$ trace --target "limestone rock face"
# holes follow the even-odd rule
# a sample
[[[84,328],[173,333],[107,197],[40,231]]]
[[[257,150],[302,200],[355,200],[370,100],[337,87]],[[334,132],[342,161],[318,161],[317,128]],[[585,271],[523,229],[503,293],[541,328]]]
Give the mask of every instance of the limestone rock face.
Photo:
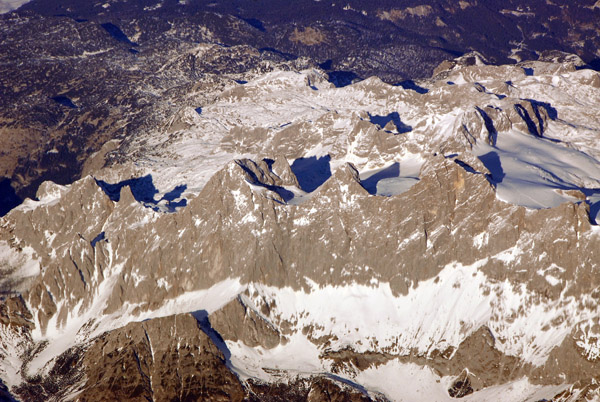
[[[161,400],[183,400],[242,401],[244,394],[243,389],[237,378],[224,364],[225,357],[200,328],[194,316],[184,314],[137,323],[133,323],[98,338],[87,349],[83,363],[87,381],[83,392],[77,396],[80,401],[138,400],[142,399]]]
[[[585,381],[579,382],[573,385],[566,390],[556,395],[553,399],[558,402],[569,402],[592,401],[598,399],[600,396],[600,388],[597,379],[593,379],[590,381]]]
[[[391,86],[374,77],[343,88],[331,88],[317,70],[253,72],[248,81],[223,88],[200,109],[179,109],[157,129],[119,146],[98,173],[66,185],[44,182],[34,200],[28,200],[0,219],[0,332],[0,378],[8,391],[24,399],[85,400],[446,400],[457,397],[476,400],[524,400],[530,395],[567,400],[594,393],[600,365],[598,335],[600,237],[597,224],[600,192],[599,116],[589,111],[600,103],[592,71],[564,67],[563,75],[552,76],[558,67],[546,62],[512,66],[487,66],[482,58],[467,56],[412,89]],[[198,62],[211,48],[201,47],[188,55]]]
[[[353,387],[326,377],[318,376],[310,380],[298,380],[294,382],[278,384],[275,386],[269,386],[264,384],[249,382],[250,393],[247,399],[250,401],[279,401],[283,400],[288,401],[308,401],[312,402],[331,401],[347,401],[356,402],[379,401],[387,401],[383,396],[370,396],[360,390],[354,389]]]
[[[3,301],[3,302],[0,306],[0,324],[6,327],[23,327],[29,329],[33,328],[32,317],[23,299],[19,297],[13,297]]]
[[[24,301],[21,297],[17,296],[1,300],[0,307],[0,358],[3,363],[0,369],[0,397],[6,400],[10,401],[14,394],[14,387],[19,385],[23,376],[22,369],[23,352],[35,347],[31,335],[31,330],[34,326],[31,315]]]
[[[287,342],[285,338],[280,334],[279,329],[272,324],[261,312],[253,310],[252,307],[244,302],[245,298],[241,295],[216,312],[210,315],[210,324],[213,329],[218,332],[224,340],[240,341],[250,347],[263,346],[268,349],[274,348],[282,342]]]

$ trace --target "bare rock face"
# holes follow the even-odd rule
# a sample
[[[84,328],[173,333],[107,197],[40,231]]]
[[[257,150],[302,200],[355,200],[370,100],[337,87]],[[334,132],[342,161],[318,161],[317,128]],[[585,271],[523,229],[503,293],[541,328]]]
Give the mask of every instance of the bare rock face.
[[[268,384],[250,380],[242,384],[230,368],[228,350],[221,351],[202,328],[195,317],[190,314],[182,314],[140,322],[131,323],[122,328],[105,333],[83,346],[70,349],[62,354],[56,360],[47,377],[31,377],[13,390],[20,398],[31,401],[62,400],[74,397],[76,401],[108,401],[167,400],[190,401],[202,400],[213,401],[281,401],[285,400],[336,401],[358,401],[385,400],[380,397],[373,399],[365,392],[326,377],[299,378],[288,384]],[[212,321],[217,328],[222,328],[218,315],[212,315]],[[220,315],[231,311],[230,307],[225,307]],[[223,334],[228,335],[224,327]]]
[[[455,373],[462,369],[460,374],[453,384],[453,391],[448,393],[454,397],[462,397],[490,386],[505,383],[523,376],[529,367],[520,362],[518,357],[505,355],[496,348],[496,340],[488,327],[482,327],[468,336],[452,354],[452,357],[445,366],[446,370]]]
[[[362,402],[371,401],[372,399],[363,393],[353,390],[349,387],[342,387],[339,385],[328,379],[321,378],[313,381],[306,400],[309,402],[326,401],[336,402],[340,401]]]
[[[379,401],[386,401],[381,397],[372,397],[361,391],[353,388],[347,385],[323,376],[315,376],[314,378],[306,380],[301,379],[287,384],[269,385],[251,381],[248,383],[249,393],[247,400],[252,401],[266,401],[270,402],[283,401],[299,401],[319,402],[323,401],[332,402],[345,401],[356,402]]]
[[[471,377],[468,372],[464,371],[462,372],[458,379],[456,379],[448,390],[449,395],[454,398],[462,398],[473,393],[474,391],[471,380]]]
[[[570,387],[566,390],[556,395],[552,400],[559,402],[581,402],[597,400],[600,396],[600,386],[596,378],[589,381],[580,381]]]
[[[225,357],[200,328],[195,318],[190,315],[179,315],[140,323],[133,323],[97,338],[86,352],[83,363],[87,381],[83,392],[77,396],[80,401],[101,401],[124,400],[130,401],[143,399],[162,400],[182,400],[241,401],[244,396],[243,388],[236,377],[225,365]]]
[[[0,324],[9,327],[22,327],[30,329],[33,329],[32,317],[24,301],[21,297],[13,297],[4,300],[0,307]]]
[[[85,381],[85,375],[81,369],[83,357],[84,348],[77,346],[66,351],[56,358],[53,367],[48,370],[47,374],[43,376],[37,375],[29,377],[25,376],[24,381],[17,386],[11,389],[20,399],[25,400],[39,402],[51,400],[66,400],[72,395],[80,391],[82,386]]]
[[[570,383],[592,381],[600,376],[600,369],[598,363],[598,354],[597,317],[578,323],[573,329],[570,334],[565,337],[561,344],[552,350],[545,366],[534,371],[534,377],[540,382],[556,382],[560,379],[564,379]]]
[[[250,347],[262,346],[269,349],[287,341],[280,333],[279,329],[272,324],[261,312],[254,310],[251,306],[244,302],[245,296],[240,294],[238,297],[216,312],[210,315],[210,325],[224,340],[239,341]],[[268,309],[268,305],[263,306]]]
[[[280,178],[278,185],[291,186],[295,186],[300,188],[297,178],[292,171],[288,161],[283,155],[276,156],[271,168],[272,172]]]
[[[67,263],[50,263],[26,297],[41,330],[55,331],[69,324],[69,303],[79,304],[79,314],[87,323],[83,333],[91,333],[100,323],[90,312],[139,314],[159,309],[165,298],[174,298],[215,285],[231,274],[245,281],[308,291],[301,278],[308,278],[321,286],[348,286],[352,283],[368,284],[373,276],[388,284],[395,297],[407,295],[422,282],[432,280],[454,261],[464,265],[478,264],[478,270],[491,280],[487,291],[501,295],[502,286],[523,286],[522,290],[538,295],[526,303],[561,303],[573,289],[564,290],[538,277],[539,263],[532,258],[544,252],[562,269],[552,273],[569,282],[576,276],[588,275],[589,281],[579,284],[579,292],[589,292],[598,285],[591,274],[593,254],[578,253],[576,258],[553,243],[558,234],[542,227],[549,219],[562,223],[556,226],[568,249],[595,249],[585,205],[565,204],[553,209],[532,211],[498,201],[486,176],[440,156],[423,167],[421,180],[407,192],[395,197],[371,196],[362,186],[357,170],[350,164],[339,167],[311,199],[297,206],[288,205],[278,191],[280,182],[267,163],[243,160],[232,163],[216,175],[182,213],[161,215],[140,206],[127,186],[121,190],[119,202],[112,202],[92,179],[86,179],[64,194],[57,203],[28,211],[15,210],[8,218],[23,221],[29,213],[40,214],[40,223],[62,215],[61,225],[83,225],[61,252]],[[207,339],[193,319],[174,316],[117,329],[94,343],[85,353],[87,384],[81,398],[95,399],[106,394],[108,399],[167,394],[176,380],[185,385],[200,367],[193,348],[219,355],[215,349],[188,343],[189,362],[182,357],[156,327],[184,328],[170,339],[182,348],[189,336]],[[254,295],[247,300],[240,296],[210,317],[212,326],[225,340],[270,349],[287,343],[286,337],[301,331],[317,344],[334,335],[313,332],[286,322],[277,303],[266,298],[259,304]],[[528,372],[528,363],[497,350],[490,329],[479,329],[463,339],[450,362],[439,367],[450,376],[467,368],[471,374],[453,388],[456,395],[511,381]],[[58,242],[59,237],[45,239],[34,226],[21,242],[39,239],[37,252],[43,257],[51,254],[49,241]],[[63,212],[75,207],[85,211],[96,207],[93,223],[86,226]],[[166,367],[178,367],[180,379],[168,379],[167,368],[151,365],[163,344],[168,346],[159,361],[171,362]],[[539,251],[508,260],[487,258],[523,247],[540,247]],[[130,360],[125,369],[109,360],[105,363],[116,371],[96,371],[99,357]],[[555,353],[561,367],[576,354],[581,356],[581,346]],[[97,305],[93,297],[82,303],[75,292],[105,295],[104,304]],[[541,382],[552,383],[555,370],[548,365],[538,374]],[[128,248],[128,244],[145,244],[143,272],[139,262],[140,250]],[[582,366],[574,363],[572,381],[582,380]],[[494,330],[504,333],[501,316],[491,318]],[[156,247],[159,228],[161,244],[177,237],[174,247]],[[194,265],[196,274],[187,274],[187,283],[174,280]],[[486,239],[474,250],[472,238],[486,232]],[[211,376],[204,379],[216,390],[223,385]],[[93,197],[91,207],[80,198],[85,191]],[[167,261],[177,261],[175,270],[160,268]],[[159,389],[151,378],[165,378],[165,385]],[[538,264],[536,270],[519,271],[523,265]],[[397,237],[383,241],[380,234],[398,233]],[[136,279],[143,274],[154,275],[154,280]],[[418,360],[424,356],[418,350],[409,354]],[[227,389],[222,396],[226,399],[237,394]],[[396,255],[403,258],[381,259],[380,255]],[[71,282],[56,282],[55,277],[70,278]],[[356,367],[356,375],[370,365]],[[93,243],[94,233],[105,233]],[[123,310],[126,305],[138,306],[133,310]],[[189,380],[182,376],[189,366]],[[370,272],[355,269],[367,265]],[[124,344],[130,345],[127,353],[122,350]],[[15,231],[26,226],[14,224]],[[310,239],[322,238],[320,245]],[[549,323],[549,329],[562,323]],[[147,218],[145,225],[135,223]],[[194,389],[184,391],[196,396]],[[325,260],[329,270],[322,270]],[[344,272],[353,271],[351,279]]]
[[[62,286],[93,295],[102,289],[105,299],[101,314],[124,313],[123,305],[138,305],[130,314],[136,315],[159,308],[164,297],[174,298],[215,285],[231,275],[270,286],[287,287],[306,292],[302,278],[308,278],[321,286],[347,286],[351,283],[368,283],[375,274],[379,282],[387,282],[395,296],[407,295],[422,282],[434,279],[444,268],[456,262],[465,265],[477,264],[490,281],[488,292],[502,292],[494,283],[511,284],[538,295],[526,303],[558,303],[566,297],[563,289],[538,278],[537,270],[512,274],[524,264],[539,264],[532,259],[544,251],[562,270],[553,273],[567,281],[593,267],[590,254],[579,253],[577,259],[552,242],[559,236],[551,230],[542,231],[543,223],[552,220],[561,222],[556,228],[571,250],[579,248],[594,249],[595,239],[584,234],[591,230],[585,205],[565,204],[554,209],[531,211],[498,201],[485,175],[439,156],[423,167],[421,180],[407,192],[396,197],[371,196],[362,186],[357,170],[350,164],[339,167],[332,176],[308,201],[296,206],[288,205],[279,194],[278,178],[265,161],[241,160],[230,164],[215,176],[183,213],[160,215],[139,205],[128,187],[122,188],[118,202],[111,201],[92,179],[85,179],[53,205],[32,210],[38,214],[52,211],[52,217],[76,205],[84,211],[91,208],[74,196],[84,189],[93,195],[94,223],[76,234],[63,253],[69,263],[56,265],[58,277],[71,277],[75,285],[63,284],[43,285],[50,277],[46,270],[27,297],[43,332],[51,319],[56,320],[52,332],[68,324],[67,303],[80,303],[77,297],[63,298]],[[259,303],[252,294],[248,300],[240,296],[210,317],[213,327],[226,340],[270,349],[287,343],[286,336],[300,330],[318,344],[323,337],[301,327],[288,327],[274,300],[265,299]],[[450,363],[440,366],[441,371],[454,376],[467,368],[472,373],[468,384],[474,391],[499,383],[509,382],[528,370],[528,363],[497,350],[490,330],[481,329],[464,338]],[[128,380],[114,389],[127,389],[121,397],[147,393],[149,372],[136,372],[133,383]],[[101,322],[89,314],[97,308],[93,299],[82,304],[79,311],[86,324],[85,331],[92,331]],[[539,251],[509,260],[489,258],[531,244],[534,238]],[[103,348],[118,348],[124,339],[116,330]],[[588,282],[579,284],[579,292],[589,292],[598,285],[590,274]],[[126,245],[145,243],[143,272],[139,263],[139,251]],[[187,282],[175,281],[194,264],[206,267],[187,275]],[[159,227],[161,243],[177,237],[174,248],[156,247]],[[38,251],[40,255],[50,255],[47,240],[41,240]],[[487,239],[474,249],[472,238],[486,232]],[[492,319],[494,331],[504,331],[501,316]],[[22,219],[29,212],[16,210],[9,218]],[[167,261],[177,261],[175,270],[160,268]],[[569,360],[578,349],[570,349],[558,361]],[[550,366],[540,377],[552,383]],[[131,359],[143,352],[132,343]],[[380,235],[397,232],[397,237],[383,241]],[[88,239],[103,231],[104,236],[93,244]],[[143,273],[153,275],[155,280],[135,279]],[[581,371],[575,366],[573,381],[581,379]],[[380,259],[381,255],[396,255],[398,259]],[[92,346],[85,356],[93,356],[96,346]],[[93,379],[101,388],[104,379]],[[146,225],[135,224],[141,219],[147,219]],[[422,352],[410,352],[418,360]],[[68,218],[63,218],[61,224],[69,224]],[[326,260],[329,270],[321,269]],[[370,271],[355,269],[368,266]]]
[[[250,82],[231,84],[200,109],[180,108],[159,129],[120,144],[117,154],[107,149],[104,157],[132,154],[131,161],[106,163],[102,176],[84,178],[67,186],[47,182],[40,187],[37,201],[28,200],[0,220],[0,256],[3,292],[22,295],[0,302],[0,374],[6,388],[25,399],[78,397],[82,400],[114,399],[317,400],[415,399],[428,389],[444,397],[487,397],[497,390],[524,390],[515,399],[533,391],[548,399],[565,390],[565,398],[589,392],[598,373],[599,238],[596,223],[599,180],[596,143],[585,136],[597,123],[597,117],[574,103],[595,104],[597,96],[588,84],[597,73],[571,69],[558,77],[547,75],[552,66],[488,66],[476,57],[460,60],[416,90],[390,86],[375,78],[341,89],[331,87],[315,72],[271,71]],[[190,189],[183,185],[166,192],[155,188],[155,180],[189,180]],[[566,86],[568,79],[581,84],[588,101]],[[188,55],[198,63],[211,48],[202,46]],[[555,94],[558,88],[577,98],[577,102]],[[260,113],[255,109],[259,99],[269,106]],[[522,200],[542,200],[536,209]],[[136,172],[149,172],[141,177],[120,177]],[[553,92],[552,102],[536,99]],[[409,385],[399,380],[419,378]],[[172,62],[187,65],[184,58]]]

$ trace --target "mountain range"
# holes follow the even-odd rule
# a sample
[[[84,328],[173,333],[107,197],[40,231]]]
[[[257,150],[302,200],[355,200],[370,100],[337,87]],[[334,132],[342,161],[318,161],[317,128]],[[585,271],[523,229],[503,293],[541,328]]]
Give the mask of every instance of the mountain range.
[[[65,400],[430,401],[583,401],[600,399],[600,283],[598,278],[600,243],[600,74],[596,71],[599,5],[592,3],[434,1],[424,4],[305,1],[158,2],[130,1],[48,3],[36,0],[0,17],[1,115],[0,322],[0,398],[27,401]]]

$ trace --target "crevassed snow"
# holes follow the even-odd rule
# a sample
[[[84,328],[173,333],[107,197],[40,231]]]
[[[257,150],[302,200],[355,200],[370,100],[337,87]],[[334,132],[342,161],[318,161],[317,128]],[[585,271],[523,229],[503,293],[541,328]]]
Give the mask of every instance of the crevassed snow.
[[[566,190],[590,189],[600,189],[600,162],[584,153],[546,139],[511,131],[499,134],[495,147],[479,142],[473,150],[492,174],[492,179],[497,187],[497,197],[504,201],[534,209],[554,207],[566,201],[577,201],[577,199],[562,192]]]

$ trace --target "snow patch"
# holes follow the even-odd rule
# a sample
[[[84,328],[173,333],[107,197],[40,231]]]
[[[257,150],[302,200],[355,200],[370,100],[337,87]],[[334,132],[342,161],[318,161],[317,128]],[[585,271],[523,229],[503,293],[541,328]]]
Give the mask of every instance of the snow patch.
[[[290,337],[289,341],[285,345],[281,344],[271,349],[267,349],[261,346],[255,347],[248,347],[242,342],[225,341],[231,353],[231,362],[234,370],[242,380],[250,378],[257,378],[269,382],[280,380],[283,372],[292,377],[298,375],[320,373],[326,369],[319,358],[320,351],[317,346],[300,333],[296,333]]]
[[[6,385],[6,386],[10,388],[20,384],[22,381],[21,373],[22,361],[20,356],[24,351],[20,344],[24,343],[23,334],[13,330],[11,326],[5,325],[0,325],[0,377]]]
[[[573,190],[589,188],[594,189],[600,187],[600,163],[588,155],[559,143],[547,139],[512,131],[499,134],[495,148],[479,141],[473,151],[492,173],[491,181],[498,187],[496,193],[498,198],[506,202],[534,209],[554,207],[568,201],[572,202],[579,201],[574,197],[567,195],[563,190]]]
[[[31,1],[32,0],[0,0],[0,14],[2,14],[7,13],[20,7],[24,4],[25,4]]]
[[[136,304],[125,303],[120,310],[109,315],[103,314],[104,309],[116,283],[119,270],[115,269],[112,274],[99,285],[98,292],[94,297],[94,302],[90,308],[83,312],[77,307],[69,311],[65,327],[59,327],[56,321],[57,315],[53,316],[49,323],[45,334],[41,334],[39,322],[36,322],[36,327],[32,333],[33,340],[37,342],[48,341],[47,346],[31,360],[27,367],[28,374],[32,375],[50,367],[48,363],[71,347],[79,343],[90,339],[104,332],[125,326],[128,323],[177,314],[205,310],[210,314],[222,307],[242,292],[245,288],[238,279],[228,279],[214,285],[207,289],[187,292],[182,294],[175,298],[165,300],[158,309],[135,314],[131,313],[138,307],[143,307]],[[62,305],[58,302],[57,311],[61,310]],[[85,331],[85,327],[92,328],[91,332]]]
[[[458,399],[450,397],[447,391],[455,378],[449,377],[439,377],[430,368],[408,363],[403,363],[393,360],[377,367],[371,367],[358,374],[354,379],[370,391],[380,392],[393,401],[402,402],[424,401],[437,402],[454,402]],[[569,386],[568,385],[552,386],[541,386],[532,384],[525,378],[505,384],[487,388],[461,398],[460,400],[478,402],[493,402],[512,401],[535,402],[542,400],[548,400]]]
[[[504,262],[505,264],[509,264],[517,260],[519,256],[523,254],[523,250],[521,249],[517,246],[514,246],[510,248],[499,253],[492,257],[493,258],[500,261]]]
[[[477,248],[477,249],[481,249],[481,247],[488,244],[489,236],[488,232],[483,232],[473,238],[473,246]]]
[[[11,247],[6,241],[0,240],[0,290],[15,292],[24,292],[27,288],[27,284],[40,273],[40,262],[34,249],[29,246],[24,247],[19,251]]]
[[[513,285],[508,281],[492,283],[478,268],[489,262],[487,258],[469,266],[453,263],[445,267],[436,278],[421,282],[406,295],[395,296],[389,284],[380,281],[366,285],[352,284],[344,286],[319,286],[313,282],[309,293],[288,288],[277,288],[256,284],[249,285],[249,292],[254,295],[253,302],[258,306],[265,300],[273,301],[272,317],[293,323],[295,332],[307,327],[315,328],[311,336],[315,338],[325,336],[332,340],[329,348],[337,350],[350,346],[357,352],[378,351],[398,355],[405,355],[415,352],[426,355],[436,350],[444,350],[451,346],[456,347],[471,333],[485,324],[498,340],[496,347],[505,354],[518,357],[535,365],[543,364],[552,349],[560,344],[576,322],[595,314],[589,309],[578,310],[578,300],[571,296],[543,302],[523,285]],[[548,323],[560,316],[566,319],[549,327]],[[344,302],[331,304],[332,299]],[[577,299],[584,299],[589,296],[582,295]]]
[[[363,171],[359,173],[360,179],[363,186],[369,193],[377,195],[390,196],[401,194],[409,190],[415,183],[419,181],[419,174],[424,161],[419,155],[411,155],[383,167]]]
[[[596,319],[591,318],[578,324],[578,331],[576,337],[576,345],[583,349],[583,354],[588,360],[593,361],[600,359],[600,325],[596,316]]]
[[[308,217],[304,216],[293,220],[294,225],[299,226],[306,226],[310,224],[310,220]]]

